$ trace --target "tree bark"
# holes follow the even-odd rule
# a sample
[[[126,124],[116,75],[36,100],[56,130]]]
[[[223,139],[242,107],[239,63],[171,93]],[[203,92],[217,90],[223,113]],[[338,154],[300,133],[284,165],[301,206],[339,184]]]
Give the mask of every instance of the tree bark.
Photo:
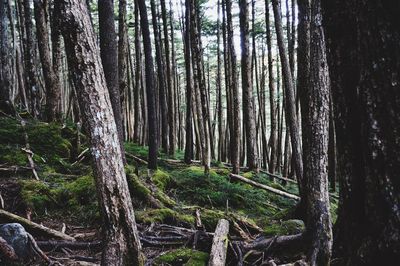
[[[77,0],[58,0],[54,3],[59,6],[61,13],[62,29],[68,62],[71,72],[81,74],[72,76],[75,87],[79,96],[78,99],[82,114],[86,121],[91,145],[97,192],[102,214],[105,245],[102,256],[102,265],[143,265],[144,262],[131,199],[125,174],[118,135],[107,87],[96,40],[90,21],[90,17],[85,2]]]
[[[118,29],[118,74],[118,78],[120,97],[120,103],[122,111],[124,110],[123,106],[124,102],[129,102],[129,98],[130,93],[129,89],[128,70],[129,55],[128,50],[128,39],[127,16],[127,0],[119,0],[119,6]],[[126,127],[123,122],[123,128],[127,128]],[[125,139],[128,139],[128,136],[125,136]],[[128,117],[125,118],[128,119]]]
[[[39,90],[38,80],[35,71],[35,51],[36,51],[34,43],[33,28],[32,17],[31,4],[31,0],[25,0],[24,3],[24,17],[26,38],[25,41],[25,53],[24,57],[25,61],[26,81],[30,96],[30,108],[31,114],[35,117],[39,116],[40,107]]]
[[[237,81],[237,67],[236,56],[233,39],[232,9],[232,0],[225,0],[226,7],[227,21],[227,44],[229,56],[230,68],[230,77],[229,75],[232,98],[232,114],[230,144],[231,162],[233,166],[233,173],[238,174],[240,170],[239,158],[240,138],[240,114],[239,97]]]
[[[184,35],[185,33],[184,41],[185,49],[184,47],[185,59],[186,81],[186,132],[185,151],[184,162],[190,164],[193,157],[193,134],[192,119],[193,121],[192,114],[192,94],[193,96],[192,89],[192,72],[191,57],[191,53],[190,22],[191,18],[190,9],[190,0],[185,0],[185,24]]]
[[[52,64],[51,54],[49,41],[48,24],[48,18],[46,14],[47,7],[45,1],[39,0],[34,0],[34,14],[36,25],[37,38],[39,51],[43,73],[43,77],[45,82],[46,102],[46,107],[45,114],[46,120],[50,122],[55,120],[59,116],[58,109],[60,97],[59,89],[55,75],[54,70]]]
[[[324,31],[322,25],[321,2],[318,0],[313,0],[311,7],[310,32],[311,39],[310,48],[310,86],[307,91],[307,96],[309,108],[306,120],[309,133],[307,143],[309,147],[305,148],[304,167],[308,176],[304,176],[307,196],[307,233],[311,243],[311,248],[308,252],[308,260],[311,265],[316,265],[320,266],[329,265],[330,261],[332,242],[332,232],[329,199],[328,170],[329,113],[329,109],[330,82],[327,61]]]
[[[287,49],[284,43],[282,24],[281,11],[279,4],[279,0],[272,0],[273,7],[275,20],[275,24],[282,69],[284,82],[285,94],[286,119],[288,122],[293,153],[294,158],[295,162],[295,167],[296,175],[298,179],[300,193],[302,196],[303,164],[302,155],[300,143],[300,137],[298,121],[296,111],[296,106],[295,101],[293,80],[290,68]]]
[[[240,14],[239,13],[240,20],[241,42],[241,60],[242,82],[242,91],[243,113],[243,121],[245,125],[246,135],[246,141],[247,163],[248,169],[257,171],[258,167],[258,163],[257,162],[258,158],[256,150],[256,137],[255,114],[253,107],[253,90],[251,74],[251,59],[249,43],[249,9],[247,0],[239,0]]]
[[[101,62],[102,60],[103,67],[111,102],[119,137],[119,145],[124,163],[126,163],[124,144],[124,137],[122,119],[122,112],[120,96],[118,72],[118,47],[117,36],[115,31],[114,14],[114,0],[98,0],[99,22],[100,48]]]
[[[144,0],[137,0],[138,8],[139,6],[141,27],[142,32],[145,57],[146,94],[147,96],[148,136],[149,151],[148,168],[151,169],[157,169],[157,125],[158,125],[156,113],[156,106],[154,79],[154,69],[151,43],[149,25],[146,7]]]
[[[8,35],[8,25],[7,6],[5,1],[0,1],[0,110],[6,113],[11,113],[12,111],[11,93],[12,89],[11,64],[10,57],[10,45]]]
[[[399,140],[400,124],[400,84],[398,78],[400,74],[400,29],[398,21],[399,2],[379,1],[334,1],[323,1],[324,22],[330,53],[328,60],[330,68],[337,138],[338,171],[340,190],[340,197],[338,219],[335,225],[334,256],[340,258],[340,265],[390,265],[397,262],[400,255],[399,241],[400,229],[400,186],[398,175],[400,168],[400,144]]]

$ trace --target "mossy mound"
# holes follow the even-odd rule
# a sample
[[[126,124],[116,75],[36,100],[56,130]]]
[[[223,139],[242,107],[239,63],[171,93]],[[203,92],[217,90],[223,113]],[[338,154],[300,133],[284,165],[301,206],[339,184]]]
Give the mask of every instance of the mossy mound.
[[[152,175],[151,179],[154,184],[162,191],[164,191],[168,188],[171,183],[171,178],[169,174],[159,169]]]
[[[41,163],[49,163],[51,164],[57,162],[62,158],[69,159],[72,145],[70,141],[61,136],[61,126],[55,123],[45,123],[32,120],[27,120],[26,125],[24,130],[19,120],[8,118],[3,118],[0,118],[0,163],[6,163],[12,165],[26,165],[27,161],[25,153],[21,151],[21,148],[25,147],[25,141],[24,132],[26,132],[32,152],[37,155],[36,162]]]
[[[290,220],[284,221],[280,223],[274,223],[267,226],[264,230],[264,232],[266,236],[287,235],[297,234],[303,232],[305,229],[304,221],[300,220],[292,219],[294,220]]]
[[[155,259],[154,265],[168,265],[181,266],[179,265],[186,266],[203,266],[207,264],[209,258],[209,254],[201,251],[193,250],[186,248],[182,248],[180,249],[172,250],[165,253]]]
[[[194,224],[194,217],[190,215],[181,214],[173,210],[166,208],[160,209],[151,209],[143,211],[138,211],[136,217],[137,215],[137,221],[141,223],[151,224],[152,223],[161,223],[180,226],[190,226]]]
[[[230,209],[236,210],[242,210],[247,214],[260,216],[261,215],[270,215],[276,212],[280,208],[285,208],[296,204],[290,200],[283,199],[278,196],[253,187],[247,184],[236,182],[230,182],[228,174],[224,175],[226,171],[220,171],[210,170],[209,174],[205,175],[202,167],[192,166],[175,170],[170,173],[171,178],[175,181],[177,187],[176,191],[178,198],[186,202],[209,208],[214,208],[214,207],[226,209],[227,204]],[[277,207],[273,206],[277,203]]]

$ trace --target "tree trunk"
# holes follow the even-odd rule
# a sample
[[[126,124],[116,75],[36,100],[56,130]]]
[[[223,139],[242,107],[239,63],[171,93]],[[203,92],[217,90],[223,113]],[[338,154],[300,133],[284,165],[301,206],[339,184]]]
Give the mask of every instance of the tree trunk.
[[[158,123],[156,113],[156,106],[154,79],[154,70],[151,43],[149,25],[146,7],[144,0],[137,0],[138,5],[140,13],[140,19],[143,38],[143,42],[145,57],[146,94],[147,96],[147,109],[148,137],[149,150],[148,167],[150,169],[157,169],[157,127]]]
[[[127,16],[127,0],[119,0],[119,7],[118,30],[118,72],[119,76],[118,77],[120,97],[120,104],[122,107],[124,102],[129,102],[127,98],[129,94],[128,69],[129,56],[128,49],[128,39]],[[125,139],[127,139],[128,135],[122,134],[125,135]],[[123,128],[126,127],[123,122]],[[121,112],[125,108],[121,108]],[[128,119],[128,117],[125,118]]]
[[[230,61],[230,76],[229,76],[232,95],[232,115],[231,132],[230,145],[231,161],[233,168],[233,173],[238,174],[240,170],[239,158],[240,138],[240,114],[239,97],[237,79],[237,69],[236,56],[233,39],[232,9],[232,0],[225,0],[226,7],[227,21],[227,44]]]
[[[100,48],[101,59],[103,66],[106,80],[116,124],[118,132],[120,148],[122,152],[122,156],[124,163],[126,163],[125,152],[123,140],[124,140],[122,117],[122,110],[121,106],[119,85],[118,70],[118,46],[114,20],[114,0],[98,0],[99,22]]]
[[[35,71],[35,51],[36,51],[34,43],[32,16],[31,7],[31,0],[24,0],[24,17],[26,37],[25,42],[25,63],[26,79],[27,87],[29,91],[30,95],[30,105],[31,103],[30,109],[31,113],[34,117],[38,117],[39,115],[40,104],[38,80]]]
[[[330,83],[326,53],[325,40],[322,24],[321,4],[319,0],[314,0],[311,7],[310,32],[311,39],[310,48],[310,86],[307,90],[307,97],[309,106],[306,125],[310,133],[307,137],[307,144],[310,145],[306,150],[304,161],[304,167],[308,176],[304,176],[305,180],[305,188],[307,192],[307,229],[306,233],[311,243],[311,248],[308,253],[308,260],[311,265],[316,265],[320,266],[329,265],[330,261],[332,242],[332,231],[330,213],[328,185],[328,150],[329,128],[329,105]]]
[[[168,153],[170,156],[174,156],[175,150],[175,135],[174,106],[174,101],[173,78],[173,73],[171,69],[170,51],[169,46],[169,40],[168,27],[167,14],[165,0],[160,0],[162,17],[163,25],[164,40],[166,65],[166,74],[168,97],[168,108],[169,106],[168,115],[169,137],[169,148]]]
[[[399,239],[400,231],[400,215],[399,211],[400,197],[400,185],[398,175],[400,171],[400,144],[399,140],[400,124],[400,84],[398,78],[400,74],[400,29],[398,21],[398,2],[388,1],[357,1],[353,0],[345,1],[323,1],[324,21],[330,53],[329,62],[331,77],[337,138],[338,173],[340,188],[340,197],[338,219],[335,225],[334,256],[340,258],[340,265],[395,265],[400,255]]]
[[[159,97],[161,120],[161,145],[164,153],[168,153],[168,113],[167,96],[167,92],[165,86],[164,66],[162,59],[162,52],[161,43],[158,25],[158,16],[155,5],[154,0],[150,1],[151,8],[153,29],[154,38],[156,54],[157,70],[157,76],[159,92]]]
[[[50,122],[55,120],[59,115],[57,112],[60,98],[60,94],[54,71],[52,64],[51,54],[49,41],[48,24],[48,17],[46,17],[46,11],[48,7],[44,5],[47,3],[41,0],[34,0],[34,13],[36,24],[36,28],[38,45],[41,62],[45,84],[46,100],[46,109],[45,114],[46,120]]]
[[[142,81],[141,76],[142,78],[142,52],[140,39],[139,10],[136,3],[134,8],[135,28],[135,60],[136,64],[135,73],[135,85],[134,97],[135,101],[134,112],[134,140],[136,143],[140,143],[141,124],[144,122],[145,117],[140,117],[141,95],[141,91],[143,90]],[[142,105],[142,109],[145,107]]]
[[[109,95],[97,45],[86,4],[77,0],[58,0],[54,3],[59,6],[61,13],[62,28],[69,67],[73,73],[80,73],[80,75],[73,75],[73,82],[79,96],[78,99],[83,116],[87,124],[91,146],[97,191],[103,219],[103,228],[105,235],[105,245],[102,257],[102,265],[144,265],[144,259],[142,253],[131,200],[126,179],[117,130],[113,114]]]
[[[302,155],[301,151],[300,142],[300,137],[298,121],[296,111],[295,101],[293,80],[289,63],[288,57],[288,53],[284,42],[282,25],[281,10],[279,4],[279,0],[272,0],[273,7],[275,20],[275,24],[277,36],[280,57],[281,61],[285,91],[285,95],[286,119],[288,122],[293,153],[296,169],[295,169],[298,180],[300,193],[302,196],[303,164]]]
[[[193,121],[192,114],[192,100],[193,96],[192,89],[192,72],[191,57],[191,53],[190,22],[191,18],[190,9],[190,0],[185,0],[185,18],[184,41],[185,49],[184,47],[186,78],[186,129],[185,154],[184,159],[185,163],[190,164],[194,156],[193,152],[193,134],[192,119]]]
[[[241,60],[242,82],[242,91],[243,113],[243,121],[245,125],[246,132],[247,164],[249,170],[257,170],[258,168],[256,146],[256,136],[255,113],[253,107],[253,95],[251,63],[251,59],[249,43],[250,43],[249,38],[249,9],[248,5],[247,0],[239,0],[240,14],[239,13],[240,20],[241,42]]]
[[[10,46],[8,38],[8,27],[7,6],[4,0],[0,0],[0,110],[6,113],[12,113],[12,108],[11,95],[12,89],[11,62],[9,57],[10,55]]]

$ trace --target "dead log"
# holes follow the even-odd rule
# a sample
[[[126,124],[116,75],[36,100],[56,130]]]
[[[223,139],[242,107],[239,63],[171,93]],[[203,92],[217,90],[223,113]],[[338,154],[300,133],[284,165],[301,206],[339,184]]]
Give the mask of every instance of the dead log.
[[[210,266],[216,266],[225,265],[228,243],[229,223],[228,221],[224,219],[220,219],[217,225],[214,235],[213,242],[211,250],[210,257],[208,264]]]
[[[238,180],[251,185],[258,188],[274,193],[283,197],[284,197],[298,201],[300,200],[300,197],[278,189],[262,184],[246,178],[242,176],[234,174],[230,174],[230,177],[236,180]]]
[[[22,225],[27,231],[35,235],[64,240],[75,241],[75,238],[72,237],[66,234],[64,234],[58,231],[41,225],[28,220],[24,218],[4,210],[0,210],[0,222],[3,223],[18,223]]]

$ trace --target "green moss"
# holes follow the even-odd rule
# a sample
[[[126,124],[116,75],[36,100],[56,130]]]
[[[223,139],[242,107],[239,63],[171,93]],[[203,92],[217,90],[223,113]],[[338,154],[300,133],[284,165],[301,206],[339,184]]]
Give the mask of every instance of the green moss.
[[[270,186],[276,189],[283,190],[281,191],[286,191],[284,187],[278,183],[271,183]]]
[[[158,190],[155,194],[155,197],[162,203],[166,206],[168,207],[172,207],[176,205],[176,202],[163,192]]]
[[[16,165],[20,166],[24,166],[28,164],[28,161],[26,153],[21,150],[22,146],[16,145],[10,146],[12,145],[1,145],[0,143],[0,163],[3,164]]]
[[[80,177],[76,180],[70,183],[67,183],[63,189],[65,189],[70,194],[70,198],[74,201],[75,201],[80,205],[87,204],[96,201],[96,190],[93,177],[91,176],[83,176],[81,177]]]
[[[151,179],[154,184],[162,191],[165,191],[168,187],[171,182],[171,178],[168,173],[165,172],[159,169],[155,171],[156,172],[152,175]]]
[[[226,218],[224,212],[218,210],[202,209],[201,210],[201,216],[202,222],[205,227],[206,230],[212,232],[214,232],[216,227],[219,220],[223,218]]]
[[[249,179],[253,179],[252,178],[254,174],[253,172],[246,172],[241,175],[244,177]]]
[[[182,249],[171,250],[155,259],[154,265],[174,265],[197,266],[202,266],[207,264],[209,258],[209,254],[204,252],[193,250],[186,248],[180,248]]]
[[[305,230],[305,226],[303,221],[299,220],[286,220],[288,221],[284,221],[281,223],[276,223],[268,225],[264,230],[264,233],[268,236],[282,235],[286,235],[297,234],[302,232]]]
[[[154,223],[163,223],[177,225],[189,225],[194,224],[194,217],[189,215],[181,214],[173,210],[167,208],[164,208],[160,209],[151,209],[143,211],[138,211],[137,214],[137,221],[140,222],[149,224]]]
[[[21,195],[22,199],[26,206],[37,212],[44,212],[46,209],[48,207],[54,203],[51,199],[54,199],[52,192],[49,186],[43,182],[35,180],[22,180],[18,182],[21,186]]]

